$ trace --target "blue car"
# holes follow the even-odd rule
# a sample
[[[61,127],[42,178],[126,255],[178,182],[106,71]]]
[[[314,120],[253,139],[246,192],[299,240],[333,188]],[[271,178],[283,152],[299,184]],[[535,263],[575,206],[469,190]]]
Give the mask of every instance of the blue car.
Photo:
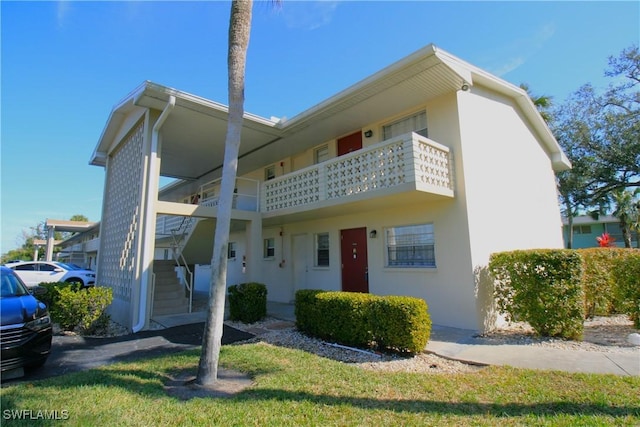
[[[3,266],[0,269],[0,344],[1,358],[0,369],[2,373],[21,368],[35,368],[43,365],[46,361],[51,349],[52,337],[52,323],[46,305],[38,300],[35,296],[47,291],[43,287],[35,287],[28,290],[19,277],[10,269]]]

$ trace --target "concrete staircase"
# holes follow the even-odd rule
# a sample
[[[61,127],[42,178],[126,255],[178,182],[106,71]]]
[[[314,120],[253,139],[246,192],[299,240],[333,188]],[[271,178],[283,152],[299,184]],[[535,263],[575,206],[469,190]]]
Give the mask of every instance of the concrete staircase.
[[[181,284],[175,269],[175,262],[171,261],[155,260],[153,268],[155,276],[155,287],[152,316],[158,316],[174,314],[181,314],[189,312],[189,300],[185,291],[185,287]]]

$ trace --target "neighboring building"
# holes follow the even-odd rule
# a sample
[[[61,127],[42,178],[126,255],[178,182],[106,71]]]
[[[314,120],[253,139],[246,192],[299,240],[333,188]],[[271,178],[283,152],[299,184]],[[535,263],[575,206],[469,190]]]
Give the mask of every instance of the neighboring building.
[[[99,246],[99,238],[100,222],[86,222],[76,227],[72,236],[58,243],[60,250],[55,256],[56,260],[63,262],[77,265],[84,268],[96,270],[97,254]]]
[[[619,219],[613,216],[598,215],[597,219],[589,215],[582,215],[573,218],[573,243],[572,248],[577,249],[581,248],[598,247],[597,237],[601,236],[605,232],[615,239],[614,242],[617,247],[624,247],[624,241]],[[568,246],[569,238],[568,234],[569,228],[567,219],[563,217],[563,236],[566,248]],[[632,247],[638,247],[638,232],[632,231],[631,235],[632,239],[631,244]]]
[[[414,296],[427,300],[433,323],[480,330],[493,326],[492,297],[486,282],[486,265],[492,252],[516,249],[562,247],[561,219],[557,199],[554,171],[570,168],[569,162],[525,91],[430,45],[290,119],[268,119],[245,113],[228,257],[228,284],[255,281],[267,284],[269,301],[292,302],[297,290],[313,288]],[[226,128],[227,106],[151,82],[145,82],[114,107],[90,161],[106,169],[97,283],[114,288],[114,299],[110,313],[113,319],[137,331],[146,327],[152,315],[188,310],[183,291],[169,292],[165,287],[175,262],[161,260],[177,256],[195,275],[196,290],[208,281]],[[178,180],[159,190],[159,175]]]
[[[44,261],[61,261],[76,264],[85,268],[94,268],[97,255],[99,228],[99,223],[84,221],[78,221],[47,219],[45,223],[45,228],[47,232],[47,240],[43,240],[37,239],[33,241],[35,249],[33,259],[35,262],[40,258],[39,251],[41,247],[45,248]],[[55,240],[55,232],[72,233],[71,237],[61,240]],[[61,250],[54,254],[54,249],[57,245]]]

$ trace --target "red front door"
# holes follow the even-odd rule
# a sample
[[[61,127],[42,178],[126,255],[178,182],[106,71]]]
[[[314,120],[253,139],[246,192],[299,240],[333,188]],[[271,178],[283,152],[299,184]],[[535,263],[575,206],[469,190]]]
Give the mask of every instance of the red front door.
[[[368,282],[368,270],[367,251],[366,228],[360,228],[341,230],[341,253],[342,275],[342,290],[350,292],[360,292],[369,293]]]
[[[337,155],[339,156],[358,150],[362,148],[362,131],[358,131],[342,138],[337,139]]]

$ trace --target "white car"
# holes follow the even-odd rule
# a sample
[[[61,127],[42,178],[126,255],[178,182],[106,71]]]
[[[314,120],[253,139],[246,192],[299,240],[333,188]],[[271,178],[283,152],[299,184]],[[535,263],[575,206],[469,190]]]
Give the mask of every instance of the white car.
[[[31,262],[22,262],[6,264],[6,266],[12,269],[28,287],[38,286],[41,283],[60,282],[77,283],[82,287],[95,286],[95,271],[83,269],[60,262],[36,261]]]

